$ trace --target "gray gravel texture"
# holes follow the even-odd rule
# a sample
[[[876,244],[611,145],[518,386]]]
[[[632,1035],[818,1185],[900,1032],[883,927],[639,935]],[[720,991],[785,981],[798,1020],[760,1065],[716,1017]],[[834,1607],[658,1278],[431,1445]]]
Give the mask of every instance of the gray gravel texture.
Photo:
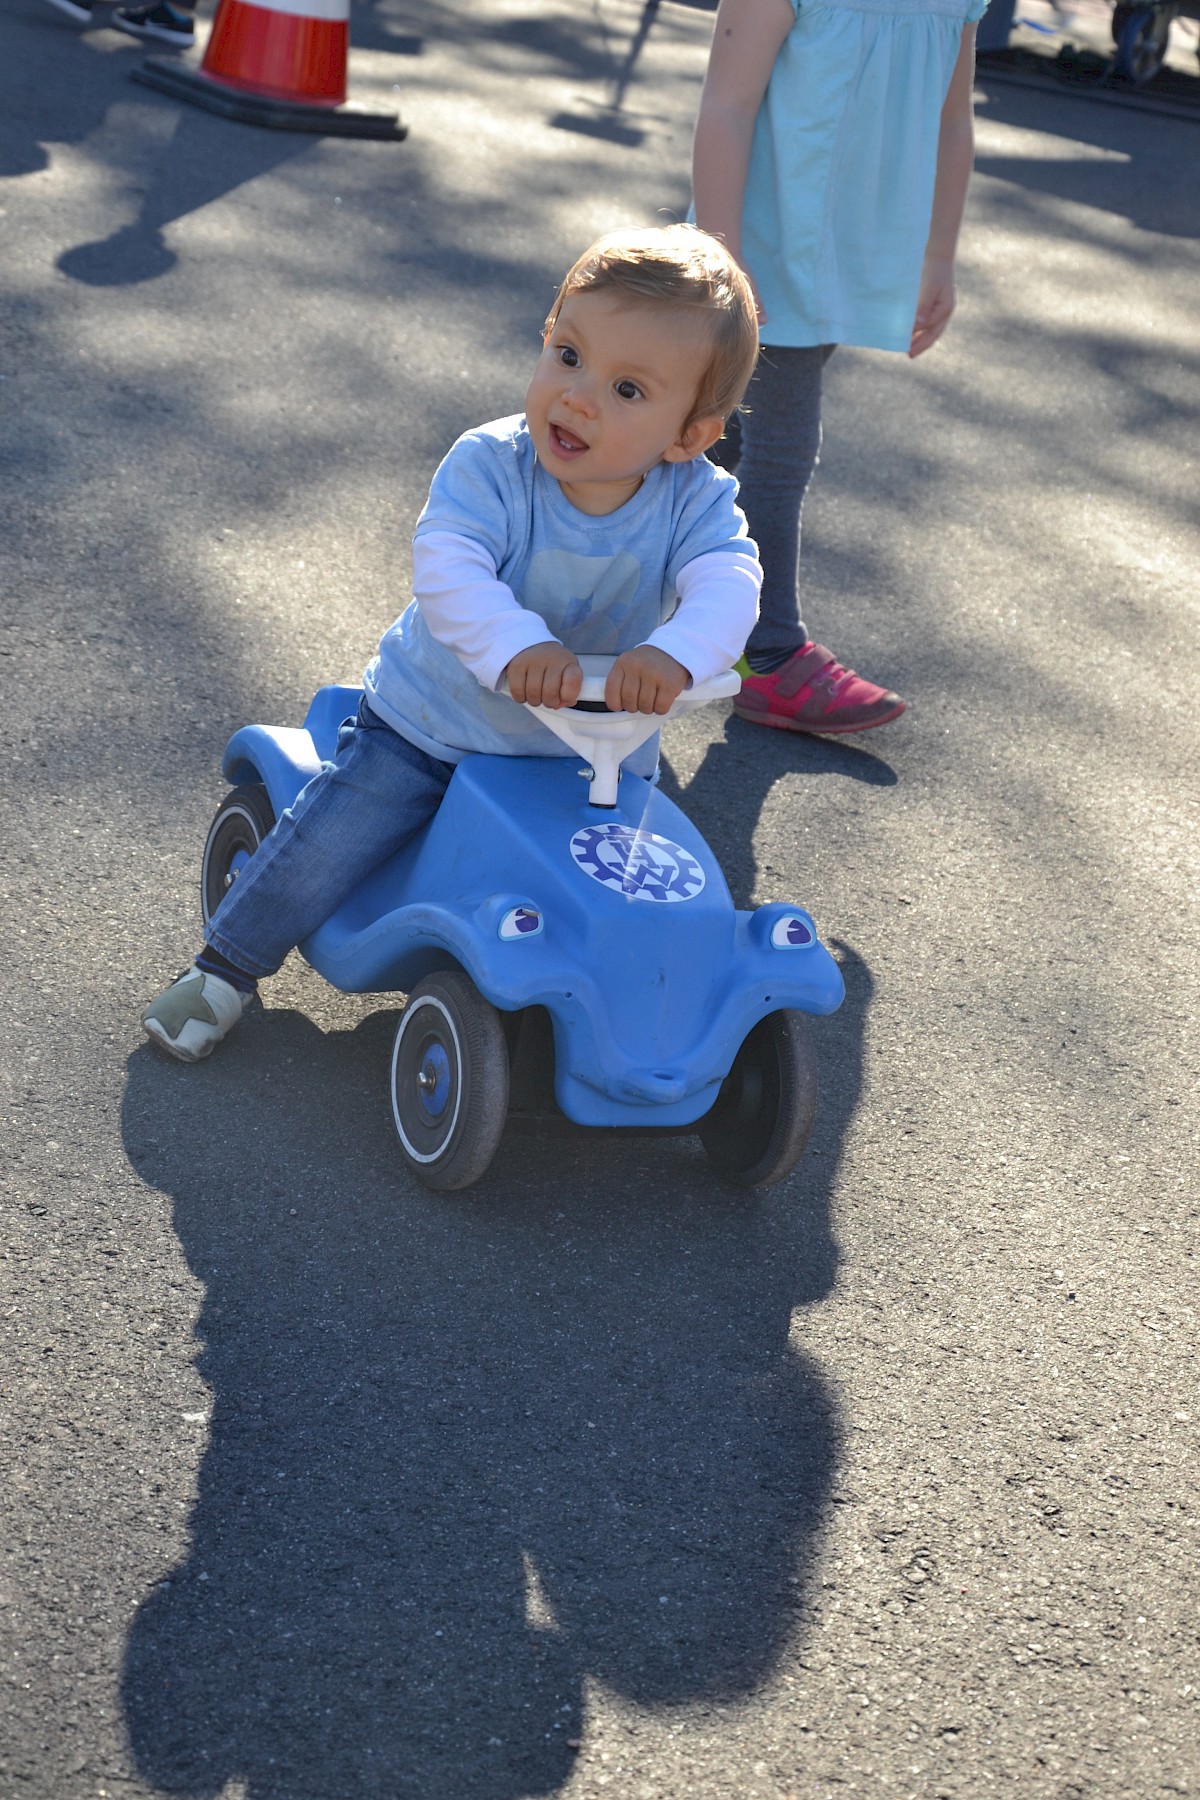
[[[406,596],[409,533],[434,465],[460,428],[517,408],[557,276],[597,230],[684,210],[689,133],[711,21],[701,9],[610,0],[385,0],[353,10],[352,91],[410,125],[403,145],[301,138],[220,122],[129,83],[143,48],[100,26],[82,34],[40,0],[9,0],[0,23],[0,567],[3,1237],[0,1247],[0,1795],[5,1800],[514,1800],[526,1796],[1119,1800],[1200,1793],[1196,1584],[1197,590],[1200,384],[1198,124],[984,83],[957,323],[924,362],[844,352],[830,366],[826,450],[808,516],[809,621],[837,653],[910,697],[898,724],[850,743],[756,732],[712,708],[669,732],[665,779],[716,847],[740,904],[792,897],[810,905],[846,970],[847,1004],[819,1029],[823,1104],[810,1155],[782,1189],[748,1202],[717,1185],[694,1142],[507,1137],[491,1173],[469,1197],[434,1199],[400,1172],[385,1095],[393,1003],[337,996],[293,958],[256,1014],[207,1066],[177,1068],[143,1045],[138,1009],[195,947],[197,870],[227,734],[250,719],[297,723],[317,684],[356,676]]]

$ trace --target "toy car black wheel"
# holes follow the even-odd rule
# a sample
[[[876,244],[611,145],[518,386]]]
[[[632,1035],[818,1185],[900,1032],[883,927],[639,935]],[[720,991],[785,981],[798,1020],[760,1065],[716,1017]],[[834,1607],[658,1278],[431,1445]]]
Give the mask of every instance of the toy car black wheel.
[[[1172,16],[1171,8],[1166,6],[1130,7],[1117,37],[1117,66],[1130,82],[1140,86],[1153,80],[1162,68],[1167,52]]]
[[[265,785],[254,783],[237,787],[226,796],[213,819],[204,850],[201,878],[201,901],[203,918],[206,929],[221,901],[253,854],[274,826],[275,816]]]
[[[696,1127],[703,1147],[717,1173],[733,1183],[747,1188],[772,1185],[787,1177],[804,1152],[815,1116],[817,1085],[815,1053],[804,1015],[791,1009],[770,1014],[757,1024],[743,1042],[713,1106]]]
[[[411,994],[395,1035],[391,1072],[393,1116],[402,1151],[414,1174],[427,1186],[438,1191],[462,1190],[480,1178],[492,1159],[506,1124],[509,1089],[508,1053],[500,1015],[462,971],[452,970],[429,975]]]

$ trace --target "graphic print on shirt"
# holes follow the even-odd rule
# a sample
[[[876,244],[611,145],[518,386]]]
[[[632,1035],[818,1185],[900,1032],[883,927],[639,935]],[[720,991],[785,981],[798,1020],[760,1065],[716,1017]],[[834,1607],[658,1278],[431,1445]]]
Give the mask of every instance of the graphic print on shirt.
[[[588,556],[558,548],[547,548],[537,551],[530,560],[524,583],[523,604],[544,619],[551,632],[578,654],[614,654],[630,641],[629,624],[634,611],[641,574],[641,563],[625,549],[613,555]]]

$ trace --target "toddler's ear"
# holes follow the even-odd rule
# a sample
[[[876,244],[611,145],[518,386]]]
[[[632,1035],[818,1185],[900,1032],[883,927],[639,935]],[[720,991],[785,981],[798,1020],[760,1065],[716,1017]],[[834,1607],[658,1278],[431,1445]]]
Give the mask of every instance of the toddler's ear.
[[[665,452],[664,459],[669,462],[680,462],[693,459],[702,454],[721,437],[726,422],[718,415],[709,415],[693,421],[684,431],[676,442]]]

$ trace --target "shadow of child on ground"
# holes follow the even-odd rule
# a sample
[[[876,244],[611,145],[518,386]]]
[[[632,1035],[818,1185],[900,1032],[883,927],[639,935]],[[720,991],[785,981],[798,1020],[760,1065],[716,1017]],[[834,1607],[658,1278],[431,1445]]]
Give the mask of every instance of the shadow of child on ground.
[[[364,1795],[491,1800],[558,1791],[569,1778],[583,1733],[586,1677],[649,1707],[738,1697],[763,1681],[804,1624],[808,1577],[836,1465],[840,1428],[827,1379],[804,1349],[802,1305],[830,1291],[837,1262],[828,1209],[839,1144],[858,1095],[856,1056],[870,980],[848,954],[849,999],[838,1019],[838,1089],[827,1094],[817,1150],[779,1190],[752,1197],[720,1187],[692,1138],[506,1137],[487,1179],[468,1195],[434,1196],[412,1185],[396,1155],[385,1090],[392,1011],[327,1035],[294,1011],[253,1014],[210,1064],[182,1069],[141,1048],[130,1057],[122,1120],[127,1151],[140,1176],[172,1198],[174,1227],[205,1296],[196,1331],[213,1409],[185,1556],[143,1603],[129,1638],[123,1692],[130,1744],[142,1777],[173,1793],[210,1797],[240,1779],[250,1800],[324,1800]]]

